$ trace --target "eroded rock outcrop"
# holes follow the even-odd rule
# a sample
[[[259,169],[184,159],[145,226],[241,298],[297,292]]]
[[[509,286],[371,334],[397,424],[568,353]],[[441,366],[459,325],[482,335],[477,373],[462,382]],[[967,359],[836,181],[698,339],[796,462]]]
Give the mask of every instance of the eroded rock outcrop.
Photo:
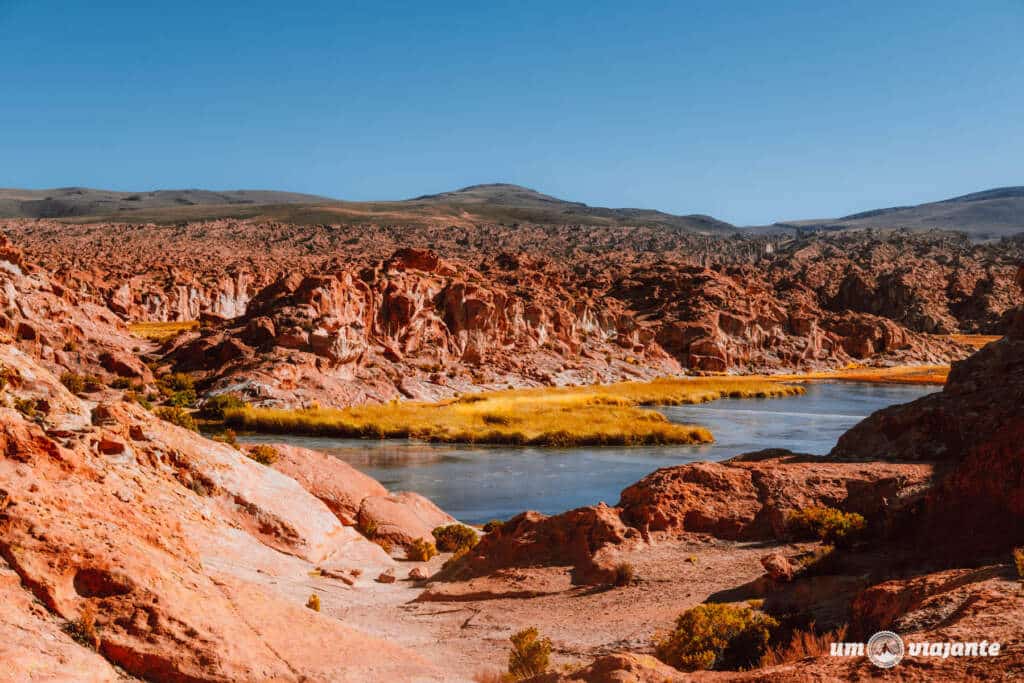
[[[133,404],[117,403],[91,407],[69,393],[33,359],[9,345],[1,345],[0,358],[8,378],[3,390],[5,403],[19,397],[26,387],[48,389],[50,410],[32,421],[10,408],[0,408],[0,554],[20,580],[4,610],[30,602],[17,596],[32,594],[45,608],[39,615],[5,616],[0,625],[46,632],[94,612],[99,655],[137,676],[166,681],[291,680],[443,679],[426,660],[316,614],[275,586],[307,576],[312,566],[378,572],[394,563],[378,546],[342,524],[326,505],[287,476],[249,460],[240,451],[163,422]],[[82,676],[102,681],[109,672],[102,659],[59,637],[19,653],[18,665],[79,666]]]

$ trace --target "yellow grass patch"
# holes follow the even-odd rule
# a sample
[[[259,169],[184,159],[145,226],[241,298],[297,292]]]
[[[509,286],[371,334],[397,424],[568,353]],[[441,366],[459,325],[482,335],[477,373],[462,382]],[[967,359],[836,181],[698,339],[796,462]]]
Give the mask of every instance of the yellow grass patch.
[[[481,443],[556,446],[678,444],[707,443],[713,440],[711,433],[703,427],[670,423],[661,413],[637,407],[643,405],[674,405],[703,402],[725,397],[755,397],[790,396],[804,393],[801,387],[760,379],[736,378],[660,380],[648,383],[631,382],[600,386],[530,389],[469,395],[439,403],[403,402],[338,409],[318,408],[291,410],[244,407],[224,411],[227,423],[239,429],[281,433],[298,433],[346,437],[411,438],[442,442]]]
[[[182,322],[143,322],[130,324],[129,328],[132,333],[137,336],[161,343],[173,338],[184,332],[197,329],[199,325],[198,321],[186,321]]]
[[[990,343],[1003,338],[999,335],[982,335],[960,334],[949,335],[950,339],[958,343],[970,346],[976,349],[979,349]]]
[[[945,384],[950,369],[949,365],[923,365],[921,366],[903,366],[883,368],[857,367],[828,371],[776,376],[778,380],[789,381],[816,380],[816,379],[842,381],[875,383],[910,384],[926,385],[930,384],[941,385]]]

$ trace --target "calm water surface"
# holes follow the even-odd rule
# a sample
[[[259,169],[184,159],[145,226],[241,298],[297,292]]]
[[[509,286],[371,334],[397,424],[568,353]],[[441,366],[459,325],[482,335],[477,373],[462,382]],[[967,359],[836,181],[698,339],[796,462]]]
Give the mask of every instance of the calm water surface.
[[[239,437],[241,441],[283,442],[331,453],[373,477],[392,490],[412,490],[427,496],[455,517],[470,523],[482,523],[493,518],[504,519],[529,508],[550,514],[603,501],[615,505],[621,490],[657,468],[699,460],[721,460],[741,453],[772,447],[813,454],[827,454],[840,434],[874,411],[892,404],[910,401],[939,389],[930,387],[844,383],[811,383],[805,396],[774,399],[727,399],[696,406],[660,408],[673,421],[706,426],[711,429],[717,441],[709,446],[598,447],[556,449],[438,444],[391,440],[382,441],[271,435]]]

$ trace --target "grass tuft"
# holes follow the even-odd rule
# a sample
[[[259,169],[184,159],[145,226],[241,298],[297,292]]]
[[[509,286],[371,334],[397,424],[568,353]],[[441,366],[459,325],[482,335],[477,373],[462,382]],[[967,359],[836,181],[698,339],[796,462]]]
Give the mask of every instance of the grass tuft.
[[[812,621],[806,630],[801,629],[794,631],[788,644],[784,646],[769,647],[759,661],[759,667],[766,667],[795,662],[810,657],[823,656],[829,652],[831,643],[844,641],[848,628],[844,626],[834,631],[819,633],[815,631],[815,625]]]
[[[263,465],[268,466],[272,465],[279,459],[280,455],[277,449],[272,446],[265,444],[259,444],[248,449],[244,452],[249,458]]]

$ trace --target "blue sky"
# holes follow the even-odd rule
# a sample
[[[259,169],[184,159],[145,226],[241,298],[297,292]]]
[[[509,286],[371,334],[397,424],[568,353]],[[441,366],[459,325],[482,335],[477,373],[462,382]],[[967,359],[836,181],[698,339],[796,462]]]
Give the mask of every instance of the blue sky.
[[[739,224],[840,215],[871,208],[932,200],[998,186],[1024,184],[1024,0],[964,2],[531,2],[193,2],[155,3],[0,0],[0,186],[41,188],[74,185],[130,190],[185,187],[286,189],[350,199],[402,198],[484,182],[510,182],[596,205],[656,208],[677,213],[706,213]]]

